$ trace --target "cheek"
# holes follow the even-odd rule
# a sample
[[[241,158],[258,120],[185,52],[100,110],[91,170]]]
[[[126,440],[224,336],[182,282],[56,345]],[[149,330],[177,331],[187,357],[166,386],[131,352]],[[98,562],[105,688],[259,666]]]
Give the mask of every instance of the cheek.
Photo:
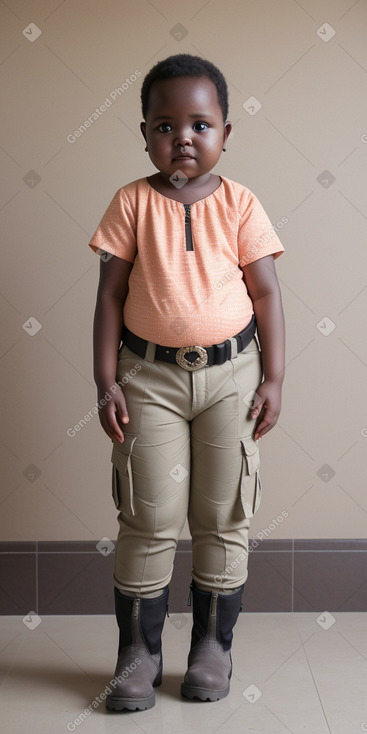
[[[217,157],[219,152],[222,150],[222,146],[216,137],[209,142],[209,140],[207,144],[203,150],[203,156],[207,157],[208,159]]]
[[[156,152],[158,154],[167,150],[168,146],[168,141],[164,138],[156,138],[152,140],[151,145],[151,150]]]
[[[206,137],[205,141],[203,143],[202,147],[207,150],[208,154],[212,153],[217,152],[217,149],[222,147],[222,139],[219,133],[212,130],[210,135]]]

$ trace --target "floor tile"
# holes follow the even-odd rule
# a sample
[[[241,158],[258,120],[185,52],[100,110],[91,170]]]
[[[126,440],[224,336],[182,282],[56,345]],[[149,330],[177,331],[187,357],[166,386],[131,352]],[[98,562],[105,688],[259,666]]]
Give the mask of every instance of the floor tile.
[[[118,635],[114,617],[109,615],[65,616],[26,617],[2,617],[0,627],[1,666],[0,671],[2,730],[17,734],[33,730],[39,734],[66,734],[70,732],[114,734],[228,734],[350,734],[367,730],[367,615],[363,613],[311,613],[242,613],[234,631],[233,672],[229,697],[211,704],[180,698],[180,687],[186,667],[191,633],[191,613],[172,614],[166,619],[163,636],[164,664],[163,684],[156,691],[157,701],[155,708],[143,712],[113,714],[105,711],[104,695],[113,676]]]

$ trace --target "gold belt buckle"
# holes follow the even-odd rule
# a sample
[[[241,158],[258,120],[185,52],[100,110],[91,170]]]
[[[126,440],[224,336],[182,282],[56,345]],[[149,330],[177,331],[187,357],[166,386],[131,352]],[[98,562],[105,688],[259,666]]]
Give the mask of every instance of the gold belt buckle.
[[[206,349],[200,346],[189,346],[187,347],[182,347],[177,351],[176,356],[176,361],[178,365],[185,369],[189,371],[194,371],[203,367],[207,364],[208,360],[208,355]],[[186,359],[185,355],[190,352],[196,352],[199,356],[192,362]]]

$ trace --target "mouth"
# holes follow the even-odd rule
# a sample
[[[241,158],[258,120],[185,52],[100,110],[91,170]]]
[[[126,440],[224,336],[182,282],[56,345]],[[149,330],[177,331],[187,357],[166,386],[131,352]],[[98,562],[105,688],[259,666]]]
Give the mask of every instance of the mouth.
[[[192,156],[188,154],[181,154],[173,158],[173,160],[188,160],[193,159],[193,156]]]

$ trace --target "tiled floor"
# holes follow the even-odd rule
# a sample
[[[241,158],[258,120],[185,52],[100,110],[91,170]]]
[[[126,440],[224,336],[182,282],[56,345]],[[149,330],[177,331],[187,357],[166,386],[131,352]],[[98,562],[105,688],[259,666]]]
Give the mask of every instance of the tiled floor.
[[[18,617],[2,617],[0,623],[1,695],[0,728],[7,734],[60,734],[75,731],[82,733],[171,734],[257,733],[264,734],[357,734],[367,730],[367,615],[362,613],[339,613],[318,615],[307,613],[241,614],[235,630],[233,653],[234,669],[229,697],[214,703],[191,702],[180,698],[180,685],[185,669],[191,629],[191,615],[172,614],[166,619],[163,638],[164,674],[162,686],[156,690],[157,702],[154,708],[143,712],[107,714],[103,703],[96,700],[105,690],[113,675],[117,637],[114,616],[45,616],[36,628],[31,629]],[[37,620],[29,618],[28,624],[32,628]]]

